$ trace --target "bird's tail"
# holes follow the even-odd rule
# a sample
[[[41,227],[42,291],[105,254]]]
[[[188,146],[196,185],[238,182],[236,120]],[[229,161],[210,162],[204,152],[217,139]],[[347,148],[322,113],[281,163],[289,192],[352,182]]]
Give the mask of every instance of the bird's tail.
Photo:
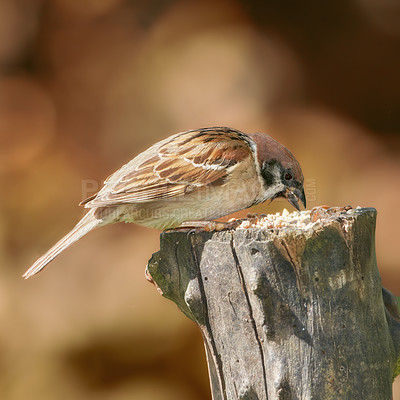
[[[78,223],[71,231],[60,240],[42,256],[23,274],[23,278],[27,279],[32,276],[39,272],[58,255],[72,244],[78,240],[92,230],[98,226],[104,224],[103,219],[97,219],[94,215],[94,210],[90,210]]]

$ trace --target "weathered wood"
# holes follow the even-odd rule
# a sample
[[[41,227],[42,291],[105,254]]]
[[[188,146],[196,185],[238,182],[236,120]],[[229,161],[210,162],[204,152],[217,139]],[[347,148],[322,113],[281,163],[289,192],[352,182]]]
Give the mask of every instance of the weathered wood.
[[[331,216],[310,229],[287,228],[275,230],[245,229],[217,232],[168,232],[161,235],[161,248],[150,260],[147,271],[166,298],[173,300],[185,314],[200,326],[204,339],[214,400],[311,400],[340,400],[344,399],[391,400],[392,382],[400,352],[400,327],[398,310],[389,291],[382,291],[381,281],[376,263],[374,238],[376,214],[375,209],[358,209]]]

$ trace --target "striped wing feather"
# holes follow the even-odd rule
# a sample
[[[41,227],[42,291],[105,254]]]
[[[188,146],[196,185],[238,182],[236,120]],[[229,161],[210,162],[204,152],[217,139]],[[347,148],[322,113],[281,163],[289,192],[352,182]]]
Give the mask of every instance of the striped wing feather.
[[[251,155],[250,140],[248,136],[238,131],[227,128],[207,128],[202,130],[190,131],[173,136],[159,146],[155,145],[143,154],[149,153],[147,157],[136,157],[142,161],[137,163],[133,159],[132,167],[127,169],[122,177],[115,174],[106,180],[104,188],[97,194],[81,203],[88,207],[104,207],[113,205],[140,202],[147,202],[160,199],[181,196],[188,192],[204,186],[222,184],[230,169],[238,163]]]

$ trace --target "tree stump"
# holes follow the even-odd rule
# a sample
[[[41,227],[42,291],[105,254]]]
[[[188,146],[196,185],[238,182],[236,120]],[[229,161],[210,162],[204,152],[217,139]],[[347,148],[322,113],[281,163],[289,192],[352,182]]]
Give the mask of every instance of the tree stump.
[[[310,216],[316,221],[303,228],[262,229],[258,227],[210,232],[193,232],[171,231],[162,234],[160,250],[152,256],[146,271],[163,295],[176,303],[183,313],[198,324],[204,337],[213,400],[311,400],[336,400],[351,399],[390,400],[392,396],[392,381],[399,368],[400,342],[400,322],[398,310],[392,295],[382,287],[376,262],[374,236],[377,210],[370,208],[362,209],[324,211]]]

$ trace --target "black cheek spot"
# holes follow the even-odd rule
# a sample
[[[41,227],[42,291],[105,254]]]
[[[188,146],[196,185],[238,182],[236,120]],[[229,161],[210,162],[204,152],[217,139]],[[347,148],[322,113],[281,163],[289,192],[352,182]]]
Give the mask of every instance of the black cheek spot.
[[[273,185],[274,181],[274,175],[272,173],[265,169],[263,169],[262,172],[262,176],[264,180],[265,181],[267,186],[269,186]]]
[[[269,161],[265,161],[262,166],[261,173],[261,174],[265,182],[267,187],[272,186],[275,182],[276,178],[273,172],[278,168],[280,170],[279,165],[276,159],[273,159]]]

